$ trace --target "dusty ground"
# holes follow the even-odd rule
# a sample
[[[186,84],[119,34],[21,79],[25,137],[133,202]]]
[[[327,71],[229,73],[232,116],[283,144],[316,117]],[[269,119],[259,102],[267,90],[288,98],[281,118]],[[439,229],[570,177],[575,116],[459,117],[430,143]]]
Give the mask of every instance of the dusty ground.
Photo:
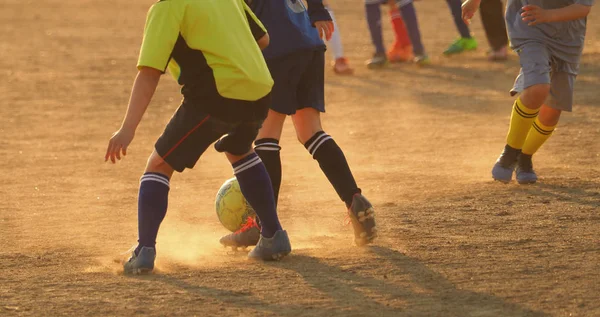
[[[169,213],[159,235],[158,273],[145,277],[124,277],[114,261],[136,241],[136,197],[138,181],[149,151],[180,100],[175,82],[165,77],[125,161],[115,166],[102,162],[107,139],[120,123],[131,86],[146,10],[153,1],[29,0],[3,0],[0,6],[0,96],[0,154],[2,158],[0,190],[0,312],[1,316],[52,315],[356,316],[600,316],[600,117],[598,113],[600,72],[600,26],[597,8],[592,14],[582,70],[577,85],[575,112],[564,115],[558,131],[534,159],[541,181],[535,186],[502,185],[491,181],[489,171],[503,145],[512,99],[506,94],[519,67],[514,55],[507,63],[487,63],[482,55],[486,47],[479,20],[473,25],[483,47],[479,51],[448,59],[439,55],[456,33],[446,6],[442,0],[417,2],[425,43],[433,59],[433,66],[421,70],[412,65],[397,65],[375,73],[361,66],[371,53],[361,1],[335,0],[334,4],[349,58],[357,68],[356,76],[344,79],[327,72],[328,114],[323,118],[326,129],[344,149],[360,185],[376,207],[381,237],[374,246],[362,249],[352,246],[351,228],[343,225],[344,209],[315,163],[296,140],[288,124],[283,141],[284,176],[280,211],[283,224],[289,231],[296,251],[281,263],[249,263],[242,254],[230,254],[218,245],[218,237],[227,232],[218,223],[212,206],[217,187],[232,174],[226,160],[212,150],[202,158],[197,168],[173,178]],[[389,23],[385,17],[386,38],[390,43]]]

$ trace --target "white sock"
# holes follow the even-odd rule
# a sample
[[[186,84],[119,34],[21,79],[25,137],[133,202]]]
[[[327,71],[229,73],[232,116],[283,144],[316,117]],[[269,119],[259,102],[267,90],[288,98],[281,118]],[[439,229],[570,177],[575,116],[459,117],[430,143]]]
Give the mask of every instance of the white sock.
[[[334,59],[338,59],[339,58],[344,57],[343,47],[342,45],[340,31],[335,19],[333,11],[329,8],[327,8],[328,11],[333,21],[334,27],[334,31],[329,42],[328,43],[333,54]]]

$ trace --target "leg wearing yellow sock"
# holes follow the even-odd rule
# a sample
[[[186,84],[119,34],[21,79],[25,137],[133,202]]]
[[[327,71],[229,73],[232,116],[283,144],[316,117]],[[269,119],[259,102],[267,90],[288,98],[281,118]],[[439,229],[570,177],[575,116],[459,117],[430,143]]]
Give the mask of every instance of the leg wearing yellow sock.
[[[543,105],[538,116],[533,123],[533,124],[522,147],[522,153],[528,155],[533,155],[545,142],[552,134],[557,124],[560,117],[561,111],[549,107],[545,105]]]
[[[515,102],[512,111],[508,135],[507,136],[507,144],[514,149],[522,149],[523,145],[535,119],[538,115],[539,109],[532,109],[525,106],[519,97]]]
[[[516,101],[513,107],[508,135],[507,136],[507,144],[514,149],[521,149],[533,122],[539,111],[539,109],[545,101],[549,94],[550,88],[550,84],[537,84],[524,89],[521,95]]]

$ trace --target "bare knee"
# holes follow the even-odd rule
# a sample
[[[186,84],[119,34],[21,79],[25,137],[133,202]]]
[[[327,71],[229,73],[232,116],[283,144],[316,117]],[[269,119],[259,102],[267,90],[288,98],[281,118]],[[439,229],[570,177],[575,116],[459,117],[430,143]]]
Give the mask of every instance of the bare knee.
[[[556,126],[558,123],[562,111],[557,109],[552,108],[546,105],[543,105],[540,110],[539,114],[538,115],[539,120],[543,125],[548,126]]]
[[[257,139],[270,138],[279,140],[281,137],[283,126],[287,115],[277,112],[273,110],[269,110],[268,115],[263,124],[258,134]]]
[[[311,108],[306,108],[304,109],[298,110],[296,114],[292,115],[292,119],[295,127],[297,138],[300,143],[304,144],[313,136],[318,132],[323,130],[322,125],[321,127],[320,113],[318,110]]]
[[[539,84],[535,85],[529,87],[524,90],[520,98],[522,103],[528,108],[533,109],[537,109],[541,107],[544,103],[549,95],[550,89],[550,84]]]
[[[168,163],[164,161],[162,157],[154,150],[148,159],[145,172],[158,173],[162,174],[170,178],[173,174],[174,170]]]

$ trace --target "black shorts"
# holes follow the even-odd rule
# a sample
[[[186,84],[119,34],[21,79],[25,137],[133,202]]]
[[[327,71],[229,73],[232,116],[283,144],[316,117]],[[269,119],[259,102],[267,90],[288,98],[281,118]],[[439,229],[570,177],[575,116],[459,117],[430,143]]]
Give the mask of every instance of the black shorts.
[[[244,107],[256,107],[255,115],[251,116],[246,119],[240,119],[230,120],[209,114],[193,103],[185,100],[175,113],[156,143],[155,148],[157,152],[174,170],[181,172],[186,168],[193,168],[200,157],[212,143],[226,135],[227,142],[223,142],[224,146],[222,150],[235,155],[242,155],[249,152],[266,116],[270,102],[270,95],[254,102],[245,102]]]
[[[294,114],[297,110],[305,108],[313,108],[321,112],[325,112],[324,93],[324,76],[325,52],[322,48],[317,50],[306,50],[267,60],[267,64],[274,80],[274,85],[272,91],[272,98],[271,109],[280,113],[290,115]]]

